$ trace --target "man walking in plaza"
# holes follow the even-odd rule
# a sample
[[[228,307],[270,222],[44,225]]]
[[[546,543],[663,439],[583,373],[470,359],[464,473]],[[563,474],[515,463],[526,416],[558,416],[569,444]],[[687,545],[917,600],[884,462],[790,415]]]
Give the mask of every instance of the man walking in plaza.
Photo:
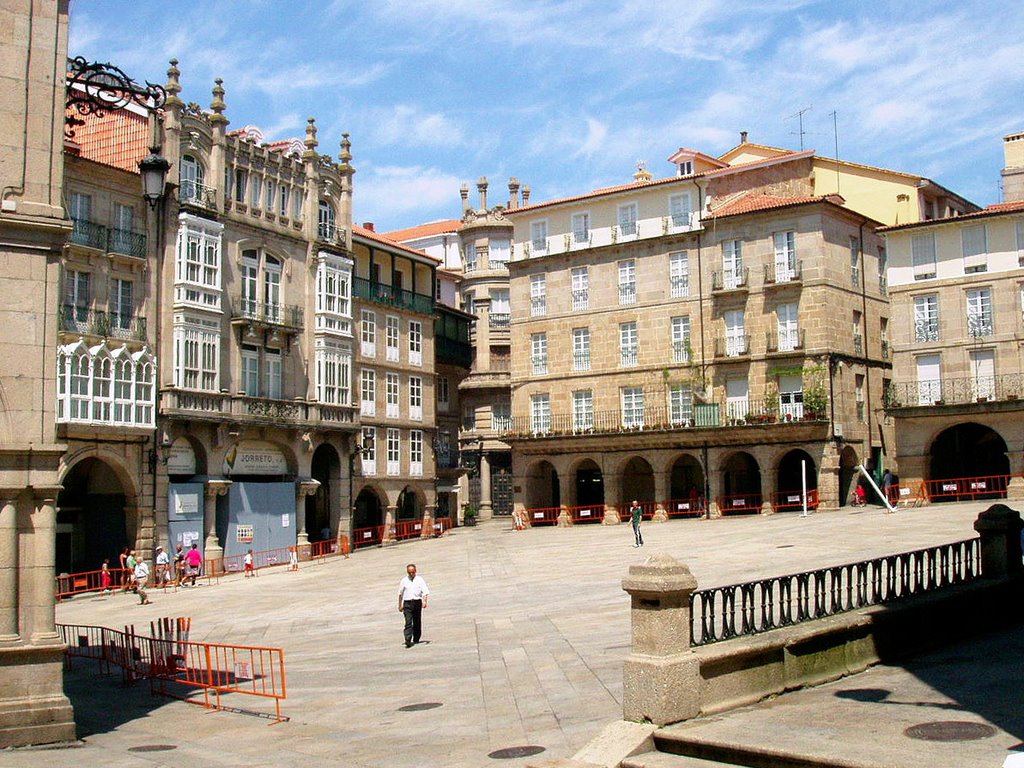
[[[642,509],[637,500],[633,499],[630,509],[631,522],[635,538],[634,547],[643,547],[643,539],[640,526],[642,518]]]
[[[406,648],[420,642],[421,632],[421,615],[422,609],[427,607],[428,597],[430,593],[426,583],[422,577],[417,575],[417,569],[415,564],[409,563],[407,567],[407,575],[401,580],[399,588],[398,605],[399,611],[403,613],[405,618],[404,631],[405,644]]]
[[[146,591],[146,589],[150,574],[149,566],[144,559],[139,558],[134,569],[134,577],[136,589],[142,605],[150,604]]]

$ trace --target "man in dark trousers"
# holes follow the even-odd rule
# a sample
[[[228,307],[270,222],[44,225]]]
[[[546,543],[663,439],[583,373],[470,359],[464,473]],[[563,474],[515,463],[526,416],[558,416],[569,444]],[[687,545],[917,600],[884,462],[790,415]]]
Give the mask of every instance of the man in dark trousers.
[[[640,526],[642,518],[642,510],[637,500],[633,500],[630,509],[630,513],[632,526],[635,537],[635,547],[643,547],[643,539]]]
[[[422,577],[417,575],[417,569],[415,564],[409,563],[407,567],[407,574],[400,582],[398,597],[398,610],[404,614],[405,621],[404,628],[405,647],[408,648],[415,644],[420,642],[421,632],[421,615],[422,609],[427,607],[429,592],[426,582]]]

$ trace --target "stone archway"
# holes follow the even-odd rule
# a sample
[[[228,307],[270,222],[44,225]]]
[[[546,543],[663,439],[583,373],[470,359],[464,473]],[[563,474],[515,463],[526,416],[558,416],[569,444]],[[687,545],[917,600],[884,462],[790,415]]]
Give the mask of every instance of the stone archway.
[[[683,454],[674,461],[669,471],[669,492],[671,504],[670,512],[675,511],[694,512],[700,508],[694,505],[705,496],[705,477],[704,470],[700,463],[693,455]],[[687,505],[684,509],[676,510],[675,506],[680,503]]]
[[[108,560],[111,568],[119,567],[119,554],[124,547],[135,548],[138,521],[127,516],[125,510],[132,502],[131,489],[126,488],[113,467],[101,458],[91,456],[82,459],[68,469],[62,481],[62,488],[57,498],[56,571],[70,573],[99,570],[104,560]]]
[[[560,480],[556,468],[548,461],[542,460],[532,464],[527,468],[524,485],[524,506],[528,509],[547,509],[556,508],[561,505],[561,495]]]
[[[575,468],[572,475],[573,481],[574,506],[593,505],[605,505],[604,481],[603,474],[599,466],[591,459],[584,459]]]
[[[762,503],[761,472],[757,461],[752,454],[742,451],[738,451],[729,456],[722,466],[721,475],[722,498],[720,496],[719,507],[723,514],[760,513]]]
[[[776,488],[771,490],[780,495],[779,503],[775,505],[776,511],[803,511],[801,493],[805,481],[808,495],[817,490],[818,480],[817,468],[813,459],[807,452],[801,449],[795,449],[786,453],[779,461],[777,475]]]
[[[307,496],[305,502],[305,528],[311,541],[324,540],[335,536],[339,511],[337,507],[341,490],[341,461],[337,450],[328,443],[323,443],[315,449],[311,462],[311,477],[320,483],[315,494]]]
[[[852,446],[846,445],[842,450],[839,457],[838,490],[839,502],[841,506],[849,506],[850,498],[856,483],[858,471],[855,467],[859,464],[859,459],[855,450]]]
[[[977,499],[1005,498],[1006,482],[1003,478],[1011,473],[1006,442],[1000,434],[990,427],[972,422],[967,422],[950,427],[944,430],[933,440],[929,450],[929,472],[926,479],[932,481],[966,478],[994,478],[986,483],[985,491],[978,493],[978,483],[974,483],[975,488],[964,488],[966,498]],[[949,494],[934,494],[933,501],[954,501],[961,500],[960,496]]]
[[[395,513],[395,521],[399,522],[422,519],[424,510],[424,501],[422,495],[412,486],[406,485],[399,494],[396,504]]]
[[[353,528],[356,530],[383,526],[385,522],[385,506],[380,495],[372,487],[365,487],[359,491],[354,503],[353,520]]]
[[[656,501],[654,475],[651,465],[643,457],[635,456],[630,458],[623,468],[621,475],[621,498],[614,501],[620,509],[628,509],[630,502],[636,500],[642,503]]]

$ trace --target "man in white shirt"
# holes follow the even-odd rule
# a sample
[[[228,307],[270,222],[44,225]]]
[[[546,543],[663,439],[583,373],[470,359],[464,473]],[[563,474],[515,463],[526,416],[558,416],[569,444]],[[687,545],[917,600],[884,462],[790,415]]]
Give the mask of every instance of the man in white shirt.
[[[404,614],[405,622],[404,629],[405,645],[407,649],[420,641],[421,631],[421,610],[426,608],[430,592],[424,579],[417,575],[417,569],[415,564],[409,563],[407,567],[407,574],[400,582],[398,598],[398,610]]]
[[[150,573],[149,567],[145,561],[140,558],[137,563],[134,570],[134,576],[138,594],[140,599],[140,604],[150,604],[146,591],[146,588]]]
[[[160,545],[156,549],[156,556],[155,560],[156,568],[156,580],[158,585],[168,583],[170,580],[169,556]]]

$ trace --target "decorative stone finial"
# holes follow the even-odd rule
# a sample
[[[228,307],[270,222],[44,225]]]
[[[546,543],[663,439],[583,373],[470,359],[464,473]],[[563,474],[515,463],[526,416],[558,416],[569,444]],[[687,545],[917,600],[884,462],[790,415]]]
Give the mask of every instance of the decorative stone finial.
[[[634,176],[634,180],[637,182],[645,183],[653,180],[653,175],[647,170],[645,161],[639,160],[636,164],[637,170]]]
[[[523,201],[523,205],[525,206],[528,204],[531,192],[529,185],[524,185],[522,189]]]
[[[464,214],[469,211],[469,205],[468,201],[469,189],[468,184],[462,183],[460,187],[460,196],[462,203],[463,212]]]
[[[306,137],[304,141],[304,144],[308,150],[313,150],[318,146],[317,135],[317,130],[314,117],[307,118]]]
[[[214,88],[212,89],[213,101],[211,102],[210,109],[214,113],[210,118],[211,123],[228,123],[227,119],[223,114],[226,108],[226,105],[223,99],[226,90],[222,87],[223,78],[216,78]]]
[[[182,103],[178,96],[182,89],[180,82],[180,71],[177,66],[178,64],[178,59],[171,59],[169,68],[167,71],[167,82],[165,86],[167,97],[165,104],[172,106],[181,105]]]
[[[515,177],[510,177],[508,182],[509,200],[509,209],[517,209],[519,205],[519,193],[520,185],[519,180]]]
[[[480,210],[486,212],[487,210],[487,197],[488,181],[486,176],[481,176],[477,183],[477,187],[480,197]]]

